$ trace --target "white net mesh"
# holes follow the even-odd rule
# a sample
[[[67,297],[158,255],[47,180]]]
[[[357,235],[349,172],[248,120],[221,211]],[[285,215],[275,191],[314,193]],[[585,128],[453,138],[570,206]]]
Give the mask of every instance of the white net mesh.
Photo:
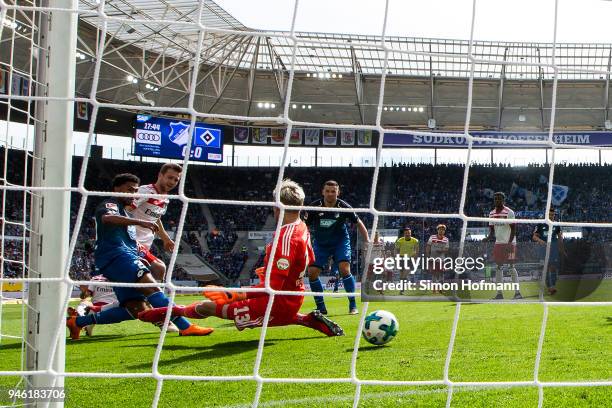
[[[384,3],[385,13],[379,44],[360,44],[381,55],[380,84],[375,123],[371,125],[339,124],[332,120],[328,123],[299,121],[292,119],[293,91],[298,51],[300,47],[323,47],[333,45],[333,40],[320,41],[296,35],[295,24],[299,9],[299,1],[295,2],[290,32],[267,32],[222,28],[207,24],[205,17],[212,7],[209,1],[194,2],[191,19],[178,21],[152,12],[146,19],[130,18],[116,12],[119,6],[114,2],[80,2],[77,8],[68,10],[43,7],[36,3],[0,1],[0,34],[3,44],[9,44],[10,58],[0,66],[6,73],[6,94],[0,95],[0,103],[8,108],[4,136],[2,191],[2,235],[0,281],[4,284],[21,285],[20,309],[22,325],[17,332],[5,329],[3,308],[7,295],[0,288],[0,347],[6,338],[21,339],[19,369],[0,371],[0,375],[21,378],[15,387],[21,387],[30,375],[51,374],[53,378],[78,377],[105,378],[152,378],[157,382],[152,405],[158,406],[165,381],[255,381],[257,386],[252,405],[259,406],[264,383],[346,383],[355,386],[353,406],[360,406],[363,386],[442,386],[448,389],[446,406],[450,406],[456,388],[537,387],[539,391],[538,407],[544,405],[544,387],[612,386],[612,380],[544,382],[539,379],[540,362],[547,329],[549,306],[609,306],[611,302],[546,302],[541,294],[538,300],[544,307],[532,381],[453,381],[449,375],[462,307],[461,301],[456,304],[442,378],[424,381],[385,381],[360,379],[357,370],[361,334],[369,307],[367,301],[362,304],[361,317],[353,345],[350,376],[334,378],[271,377],[263,375],[261,369],[270,314],[275,295],[297,295],[293,292],[273,290],[270,286],[271,264],[267,265],[266,292],[271,296],[261,330],[252,375],[221,376],[174,375],[160,373],[159,365],[170,316],[166,318],[150,371],[139,373],[58,371],[50,368],[55,355],[54,348],[46,362],[39,362],[38,369],[27,371],[26,352],[37,351],[27,340],[25,324],[27,313],[39,313],[25,302],[27,285],[46,279],[64,282],[69,287],[89,282],[70,278],[70,262],[66,262],[63,279],[45,278],[29,267],[28,243],[37,232],[33,230],[27,217],[33,197],[39,195],[41,189],[33,188],[30,170],[40,158],[31,154],[34,127],[43,126],[35,114],[37,101],[53,100],[43,95],[46,84],[38,82],[35,71],[38,56],[40,19],[53,11],[75,13],[80,19],[98,22],[94,49],[80,40],[77,47],[91,63],[88,69],[91,76],[91,91],[78,90],[72,101],[91,105],[90,125],[84,157],[79,169],[78,184],[71,188],[55,187],[79,196],[80,200],[70,243],[68,259],[73,258],[91,198],[122,195],[85,188],[95,131],[94,125],[104,109],[110,108],[153,113],[180,114],[190,119],[189,146],[196,121],[220,119],[286,126],[286,136],[296,127],[351,129],[379,131],[379,136],[368,207],[354,209],[357,213],[373,215],[372,234],[376,231],[380,217],[415,217],[457,220],[462,223],[459,256],[464,252],[468,222],[488,222],[488,218],[469,216],[465,210],[473,143],[489,139],[470,135],[474,72],[482,66],[501,62],[479,57],[473,51],[477,4],[473,1],[470,42],[466,52],[462,57],[470,66],[465,124],[462,133],[420,132],[392,129],[397,134],[432,135],[467,139],[467,152],[459,212],[447,214],[412,212],[381,211],[376,208],[376,193],[379,179],[385,129],[381,120],[385,103],[386,82],[390,58],[444,57],[439,53],[398,49],[387,41],[386,31],[389,2]],[[182,29],[190,29],[192,55],[188,69],[179,75],[172,67],[164,68],[174,82],[167,92],[177,100],[172,106],[150,106],[140,100],[140,104],[108,102],[108,92],[120,92],[119,87],[104,87],[99,83],[112,63],[109,57],[119,46],[112,41],[117,32],[130,25],[138,37],[138,27],[147,25],[162,32],[171,25],[180,35]],[[280,37],[291,49],[286,78],[281,74],[277,81],[284,90],[283,110],[279,116],[240,115],[231,110],[212,113],[217,101],[205,112],[197,99],[203,96],[197,87],[215,71],[202,76],[200,68],[203,58],[231,67],[238,65],[234,52],[257,42]],[[557,92],[557,77],[565,71],[580,72],[581,69],[561,67],[556,64],[556,24],[550,63],[504,61],[505,66],[545,68],[553,73],[549,137],[547,141],[522,141],[522,145],[531,145],[550,148],[551,164],[548,179],[553,180],[555,173],[555,153],[569,146],[556,143],[553,138]],[[275,226],[278,232],[285,209],[277,194],[272,201],[250,201],[194,198],[186,194],[185,186],[191,163],[186,157],[183,163],[184,174],[177,194],[167,197],[182,204],[176,235],[182,237],[189,204],[265,206],[280,208],[281,216]],[[12,119],[15,114],[25,115],[27,137],[19,160],[9,157],[9,149],[15,149],[16,143],[10,140]],[[178,245],[170,258],[166,282],[160,285],[168,289],[173,302],[178,288],[184,292],[200,292],[199,288],[179,287],[171,282],[178,253]],[[550,226],[609,228],[612,224],[591,222],[554,222],[548,219],[539,219]],[[289,137],[284,138],[282,159],[276,183],[277,188],[283,179],[289,162]],[[127,47],[136,45],[155,49],[161,36],[149,38],[126,38]],[[147,72],[139,71],[130,61],[126,61],[122,71],[142,78],[153,77],[154,61]],[[52,333],[41,334],[50,339],[44,343],[55,345],[65,334],[63,323]],[[22,211],[10,215],[5,204],[10,200],[19,201]],[[235,36],[238,40],[233,46],[220,40],[225,36]],[[545,214],[551,206],[552,188],[548,188]],[[58,300],[64,311],[71,300],[69,296]],[[347,293],[323,293],[324,297],[346,297]],[[548,264],[551,239],[550,234],[544,265]],[[107,283],[108,286],[144,286],[136,284]],[[514,223],[529,224],[537,220],[517,219]],[[16,75],[21,79],[19,89],[12,86]],[[278,234],[273,241],[272,254],[278,245]],[[607,71],[589,71],[589,73],[609,75]],[[276,65],[270,52],[269,68]],[[370,259],[371,245],[365,259]],[[316,206],[302,208],[315,211]],[[160,58],[165,50],[158,49]]]

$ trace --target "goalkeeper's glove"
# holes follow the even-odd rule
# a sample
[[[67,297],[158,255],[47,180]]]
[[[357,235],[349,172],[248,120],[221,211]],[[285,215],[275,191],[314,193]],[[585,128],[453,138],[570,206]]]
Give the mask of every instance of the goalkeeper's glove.
[[[209,291],[203,292],[203,295],[217,304],[226,304],[238,301],[246,300],[247,296],[245,292],[232,292],[220,290],[221,291]],[[211,285],[210,284],[209,288],[214,288],[225,289],[222,287]]]

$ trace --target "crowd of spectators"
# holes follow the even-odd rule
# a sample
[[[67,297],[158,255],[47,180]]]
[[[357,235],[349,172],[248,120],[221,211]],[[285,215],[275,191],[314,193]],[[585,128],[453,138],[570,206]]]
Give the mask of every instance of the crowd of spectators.
[[[378,176],[377,195],[382,194],[382,186],[389,182],[391,190],[387,200],[378,209],[387,211],[420,212],[447,214],[459,214],[465,169],[464,165],[448,164],[439,165],[413,164],[381,168]],[[243,251],[231,252],[236,240],[236,231],[261,229],[271,213],[271,206],[231,205],[209,205],[217,229],[210,232],[200,204],[190,203],[184,225],[185,237],[193,249],[230,278],[237,277],[246,260]],[[521,167],[474,165],[469,170],[464,209],[466,216],[486,216],[493,206],[492,191],[504,191],[507,196],[506,203],[523,217],[541,217],[546,204],[550,167],[546,165],[532,165]],[[611,166],[559,164],[554,169],[554,184],[568,187],[567,197],[557,209],[560,220],[570,222],[609,222],[612,218]],[[193,175],[185,183],[187,197],[257,201],[273,201],[272,191],[278,179],[278,168],[226,168],[207,166],[192,166],[189,171]],[[368,207],[371,194],[373,168],[287,168],[284,175],[302,184],[307,194],[306,204],[320,197],[323,182],[332,178],[341,185],[341,197],[354,207]],[[31,195],[7,190],[0,196],[1,226],[4,230],[4,275],[22,273],[20,265],[9,260],[22,260],[24,256],[20,240],[29,222]],[[104,160],[90,162],[84,187],[92,191],[107,191],[114,174],[129,171],[139,176],[144,184],[155,180],[160,164]],[[95,225],[91,214],[103,196],[89,195],[87,201],[71,266],[71,277],[85,280],[93,267],[92,249],[95,241]],[[457,242],[461,235],[462,221],[458,218],[380,216],[378,228],[401,229],[410,225],[414,236],[423,241],[434,232],[437,223],[446,223],[449,240]],[[9,171],[5,180],[13,184],[23,184],[26,173],[31,176],[31,163],[26,167],[24,152],[10,151],[6,156],[0,148],[0,168],[4,168],[5,157]],[[173,231],[177,226],[182,207],[180,201],[173,199],[163,220],[167,230]],[[584,239],[612,241],[612,231],[608,228],[583,229]],[[71,193],[70,219],[72,232],[76,223],[81,197],[80,193]],[[529,243],[534,224],[519,224],[517,228],[518,241]],[[77,186],[82,159],[75,156],[73,163],[72,185]],[[202,250],[196,234],[205,236],[209,251]],[[361,217],[369,228],[373,219],[369,214],[361,213]],[[469,222],[467,227],[488,227],[484,222]],[[354,263],[362,258],[361,249],[355,248]],[[356,229],[351,227],[352,238],[356,239]],[[203,191],[206,197],[199,197],[196,191]],[[203,183],[197,190],[194,182]]]

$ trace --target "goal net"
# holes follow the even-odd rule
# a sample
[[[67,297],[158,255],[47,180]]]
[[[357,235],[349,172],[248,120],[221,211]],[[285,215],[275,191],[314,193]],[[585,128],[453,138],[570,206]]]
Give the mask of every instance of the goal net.
[[[525,387],[538,389],[538,406],[543,407],[545,387],[612,387],[611,378],[573,381],[542,381],[540,375],[541,358],[546,339],[550,307],[611,306],[606,296],[568,302],[555,300],[545,293],[548,265],[556,244],[549,233],[543,263],[529,280],[536,282],[534,296],[506,303],[540,303],[542,314],[532,379],[525,381],[456,381],[449,375],[465,302],[491,302],[488,291],[485,299],[474,291],[450,290],[439,296],[400,296],[368,291],[372,261],[359,264],[363,297],[353,341],[349,376],[315,378],[267,376],[262,370],[270,313],[275,296],[296,294],[271,289],[269,279],[272,263],[267,266],[266,289],[247,289],[270,294],[251,375],[185,375],[161,373],[159,366],[170,316],[166,319],[147,372],[102,372],[66,370],[65,317],[75,287],[88,284],[89,276],[83,272],[92,266],[81,243],[92,230],[88,221],[95,202],[120,194],[90,187],[101,169],[96,162],[101,159],[95,140],[101,128],[114,130],[115,114],[177,117],[189,124],[185,145],[191,147],[201,121],[274,128],[271,141],[283,150],[268,200],[213,198],[188,191],[189,174],[198,168],[188,154],[182,161],[183,175],[176,194],[167,196],[177,211],[175,235],[180,242],[194,205],[279,208],[281,216],[274,226],[278,232],[287,206],[281,204],[277,189],[284,178],[292,174],[292,135],[306,136],[308,128],[320,131],[324,148],[327,129],[335,129],[354,146],[356,137],[375,141],[375,159],[368,190],[367,204],[351,209],[367,220],[371,235],[400,227],[409,219],[424,223],[444,222],[457,228],[452,250],[459,257],[486,249],[470,240],[475,227],[489,229],[489,214],[469,209],[470,173],[478,147],[487,144],[547,149],[544,207],[539,215],[499,221],[499,225],[536,225],[588,230],[603,234],[612,224],[601,220],[561,221],[546,216],[556,199],[553,186],[559,152],[592,149],[608,151],[610,147],[588,146],[558,140],[555,131],[558,83],[569,74],[602,76],[609,85],[610,67],[598,70],[558,64],[555,24],[550,54],[539,60],[495,59],[473,40],[478,2],[473,1],[470,40],[463,43],[460,53],[412,47],[407,40],[386,35],[390,1],[382,2],[384,15],[379,36],[366,39],[309,35],[295,30],[301,2],[294,2],[290,31],[247,30],[211,0],[193,1],[188,9],[162,0],[145,9],[146,1],[0,1],[0,106],[4,120],[1,124],[2,195],[0,263],[0,351],[7,359],[0,362],[0,390],[61,388],[67,378],[148,378],[156,383],[151,405],[158,406],[165,383],[173,381],[198,382],[245,381],[257,384],[251,406],[259,406],[264,385],[273,383],[322,384],[345,384],[354,388],[350,404],[361,406],[364,387],[432,387],[445,393],[445,405],[451,406],[456,390]],[[454,312],[442,377],[426,380],[360,378],[357,368],[363,331],[371,301],[406,301],[418,299],[452,301]],[[435,137],[461,145],[466,158],[460,169],[457,206],[455,211],[400,210],[379,204],[378,195],[392,190],[384,162],[389,133],[398,138]],[[516,140],[480,134],[471,127],[474,81],[496,70],[537,73],[535,83],[550,75],[550,103],[545,136]],[[416,75],[434,78],[432,59],[465,74],[467,88],[462,129],[438,131],[435,122],[423,123],[420,130],[396,128],[387,113],[409,109],[433,118],[422,107],[394,104],[396,80],[404,75],[398,61],[412,61]],[[302,114],[312,110],[312,103],[295,97],[296,89],[310,80],[352,80],[357,101],[353,122],[335,119],[347,106],[315,105],[318,117]],[[309,49],[344,48],[352,63],[348,70],[307,72],[301,68]],[[168,260],[168,272],[162,286],[173,302],[177,292],[197,294],[203,289],[173,283],[179,245]],[[254,98],[258,74],[274,85],[277,94]],[[12,393],[7,403],[16,406],[38,403],[32,395]],[[356,55],[376,59],[381,64],[365,72]],[[234,77],[240,81],[243,94],[223,94]],[[363,102],[364,88],[378,87],[376,101]],[[373,260],[379,250],[369,242],[362,259]],[[316,294],[327,298],[348,297],[348,293],[328,291]],[[77,138],[83,142],[81,160],[72,144]],[[410,319],[399,316],[404,331],[410,331]],[[105,283],[115,287],[143,286],[138,284]],[[324,86],[299,92],[328,92]],[[284,61],[274,50],[273,44],[284,51]],[[73,122],[83,127],[83,133],[74,133]],[[333,211],[304,205],[303,210]],[[272,253],[281,244],[274,235]],[[493,282],[494,271],[481,280]],[[324,64],[335,65],[332,54]],[[462,282],[456,275],[447,282]],[[51,404],[63,405],[58,396]],[[231,219],[233,211],[220,213]],[[153,193],[149,198],[167,198]]]

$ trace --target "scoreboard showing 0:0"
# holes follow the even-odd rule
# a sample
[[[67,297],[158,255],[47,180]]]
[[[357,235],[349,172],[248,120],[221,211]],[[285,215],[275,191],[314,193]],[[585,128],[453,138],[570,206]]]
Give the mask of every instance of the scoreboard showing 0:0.
[[[140,114],[136,116],[134,155],[174,159],[183,159],[187,154],[191,160],[219,163],[223,161],[223,133],[221,127],[196,121],[191,146],[188,145],[190,122]]]

